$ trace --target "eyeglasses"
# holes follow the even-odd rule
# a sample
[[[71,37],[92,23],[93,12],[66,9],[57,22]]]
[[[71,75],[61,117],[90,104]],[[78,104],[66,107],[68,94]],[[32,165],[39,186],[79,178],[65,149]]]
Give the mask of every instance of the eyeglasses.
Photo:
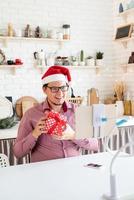
[[[53,87],[45,86],[48,87],[51,91],[53,93],[57,93],[60,89],[63,93],[64,92],[68,91],[69,87],[70,86],[65,85],[67,86],[56,87],[52,86]]]

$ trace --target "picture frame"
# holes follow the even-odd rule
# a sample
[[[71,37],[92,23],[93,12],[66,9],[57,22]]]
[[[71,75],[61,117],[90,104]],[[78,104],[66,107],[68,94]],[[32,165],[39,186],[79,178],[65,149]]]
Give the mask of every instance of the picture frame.
[[[133,24],[126,24],[128,25],[121,26],[116,29],[115,40],[119,40],[126,39],[131,37],[131,35],[133,28]]]

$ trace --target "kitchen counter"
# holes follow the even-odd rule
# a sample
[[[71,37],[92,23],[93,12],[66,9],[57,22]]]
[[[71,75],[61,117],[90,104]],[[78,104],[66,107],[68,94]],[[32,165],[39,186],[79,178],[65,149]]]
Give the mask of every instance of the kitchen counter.
[[[3,153],[7,155],[8,156],[10,165],[14,165],[19,164],[29,163],[30,161],[30,156],[29,154],[22,158],[18,159],[13,155],[13,148],[15,140],[16,139],[19,125],[19,121],[18,124],[17,123],[14,127],[7,129],[0,129],[0,153]]]
[[[0,129],[0,140],[7,139],[12,139],[17,137],[18,127],[19,127],[19,123],[17,124],[11,128],[5,129]]]

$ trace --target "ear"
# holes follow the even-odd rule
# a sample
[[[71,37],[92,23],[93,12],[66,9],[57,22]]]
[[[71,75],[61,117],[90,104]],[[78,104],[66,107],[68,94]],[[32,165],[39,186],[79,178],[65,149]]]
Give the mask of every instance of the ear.
[[[48,89],[44,86],[45,87],[42,87],[43,92],[46,94],[46,89]]]

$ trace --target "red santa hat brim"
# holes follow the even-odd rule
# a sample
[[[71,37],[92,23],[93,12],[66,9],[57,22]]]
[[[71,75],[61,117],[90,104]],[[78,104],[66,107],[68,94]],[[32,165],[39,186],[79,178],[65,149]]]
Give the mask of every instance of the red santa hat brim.
[[[49,68],[42,77],[42,83],[43,85],[47,84],[51,82],[57,81],[61,81],[65,82],[69,84],[71,81],[71,76],[68,68],[67,68],[60,66],[53,66]]]

